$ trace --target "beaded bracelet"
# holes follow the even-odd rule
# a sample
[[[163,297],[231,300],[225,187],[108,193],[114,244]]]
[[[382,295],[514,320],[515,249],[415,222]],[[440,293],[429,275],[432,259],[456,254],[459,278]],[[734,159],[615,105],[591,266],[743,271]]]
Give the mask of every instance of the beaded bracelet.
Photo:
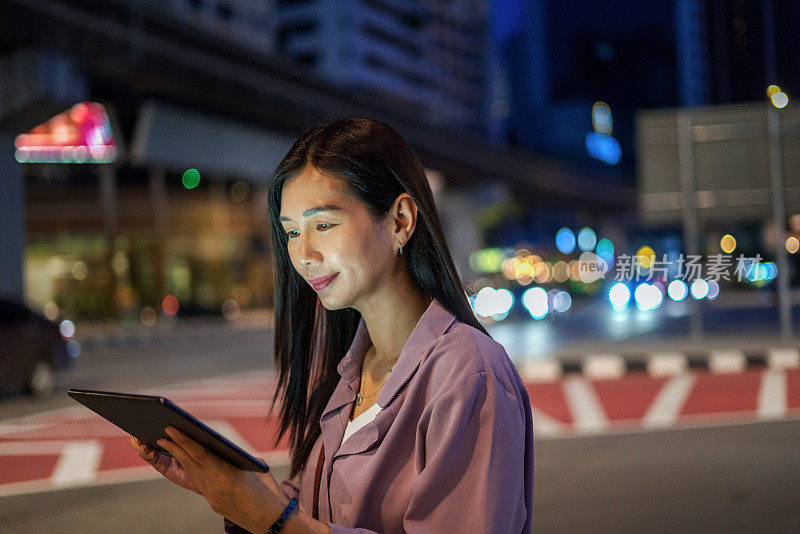
[[[266,534],[278,534],[282,527],[285,520],[295,507],[299,501],[295,498],[292,498],[284,511],[276,522],[272,525]]]

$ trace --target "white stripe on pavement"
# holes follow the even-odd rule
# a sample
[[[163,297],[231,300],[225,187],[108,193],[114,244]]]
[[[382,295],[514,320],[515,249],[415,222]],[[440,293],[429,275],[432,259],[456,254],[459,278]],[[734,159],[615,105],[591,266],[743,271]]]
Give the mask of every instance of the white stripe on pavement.
[[[688,368],[686,356],[680,352],[656,352],[652,353],[647,365],[648,374],[652,376],[677,376],[686,373]]]
[[[758,415],[759,419],[764,419],[781,418],[786,414],[787,406],[787,398],[786,377],[784,372],[780,370],[767,370],[762,373],[758,402]]]
[[[520,365],[520,376],[527,382],[556,382],[562,375],[562,367],[560,361],[550,359],[544,360],[528,360]]]
[[[768,367],[771,369],[795,369],[800,368],[800,351],[795,348],[772,348],[768,350]]]
[[[641,425],[645,428],[668,427],[674,424],[690,392],[695,380],[694,375],[688,374],[672,378],[667,382],[663,386],[644,416]]]
[[[534,429],[534,436],[537,437],[560,436],[568,433],[568,426],[554,419],[537,409],[532,407],[532,413]]]
[[[598,379],[615,379],[620,378],[624,375],[626,370],[624,360],[620,355],[614,354],[592,354],[588,356],[583,365],[583,374],[589,378]]]
[[[84,441],[65,442],[59,459],[50,477],[51,482],[54,487],[61,487],[92,483],[96,478],[103,450],[101,443],[96,440],[88,440]]]
[[[710,350],[709,369],[714,373],[739,373],[744,371],[746,367],[746,358],[744,352],[740,350]]]
[[[574,376],[568,376],[563,383],[563,390],[567,404],[573,419],[573,427],[576,432],[590,433],[604,431],[607,426],[607,419],[599,400],[593,388],[589,382],[580,377]]]

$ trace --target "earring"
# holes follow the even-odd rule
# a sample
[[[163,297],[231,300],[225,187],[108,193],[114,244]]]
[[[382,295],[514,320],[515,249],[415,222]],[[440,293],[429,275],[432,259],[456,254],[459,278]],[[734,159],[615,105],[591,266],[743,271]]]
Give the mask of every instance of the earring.
[[[402,250],[403,246],[401,245],[399,250],[399,254],[402,255]]]

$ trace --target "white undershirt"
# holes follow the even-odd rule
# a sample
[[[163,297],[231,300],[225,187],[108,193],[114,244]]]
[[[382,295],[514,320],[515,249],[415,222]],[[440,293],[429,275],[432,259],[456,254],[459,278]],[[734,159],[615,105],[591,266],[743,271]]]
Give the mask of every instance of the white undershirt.
[[[346,441],[348,437],[373,420],[381,408],[376,402],[372,406],[352,420],[348,421],[343,437],[342,442]]]

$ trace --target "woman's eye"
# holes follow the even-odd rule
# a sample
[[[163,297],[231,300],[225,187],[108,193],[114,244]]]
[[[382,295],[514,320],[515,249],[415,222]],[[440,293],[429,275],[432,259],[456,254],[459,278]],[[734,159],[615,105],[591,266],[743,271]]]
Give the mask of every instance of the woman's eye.
[[[321,223],[317,225],[317,229],[320,230],[321,228],[319,227],[324,227],[326,228],[322,228],[323,231],[331,228],[336,225],[325,223]],[[292,230],[292,231],[285,232],[289,239],[291,239],[297,236],[293,236],[293,233],[297,232],[296,230]]]

